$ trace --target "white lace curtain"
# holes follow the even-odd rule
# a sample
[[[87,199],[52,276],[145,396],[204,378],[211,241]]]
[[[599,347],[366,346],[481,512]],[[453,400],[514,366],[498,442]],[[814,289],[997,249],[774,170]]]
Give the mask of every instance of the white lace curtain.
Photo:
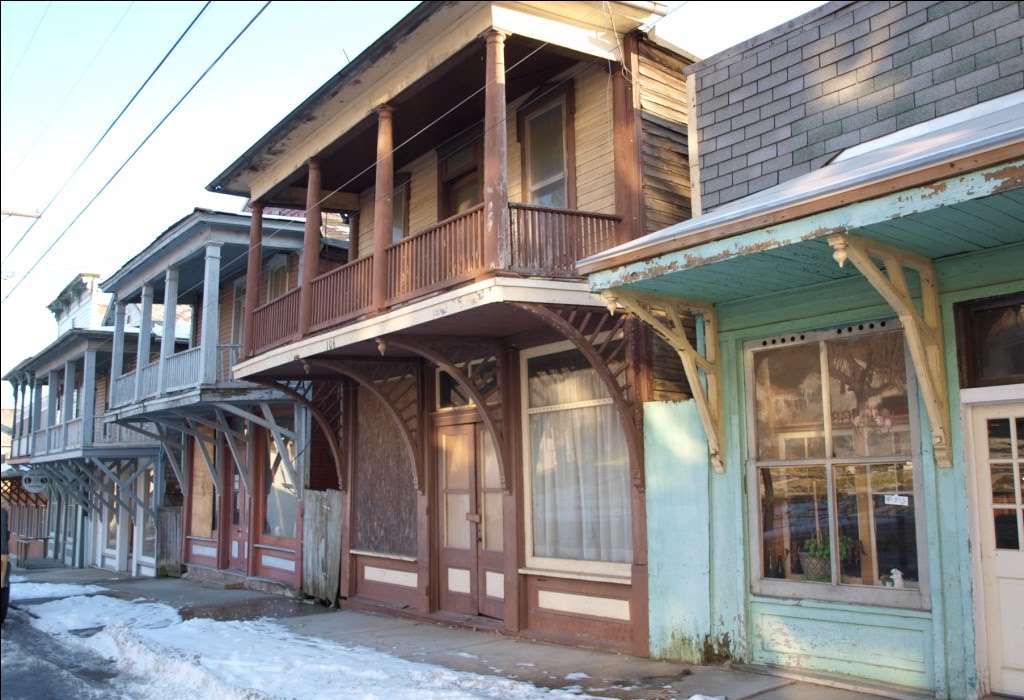
[[[632,562],[632,521],[628,453],[621,425],[605,389],[593,369],[574,368],[531,375],[529,379],[530,408],[529,423],[531,451],[534,556],[623,563]]]

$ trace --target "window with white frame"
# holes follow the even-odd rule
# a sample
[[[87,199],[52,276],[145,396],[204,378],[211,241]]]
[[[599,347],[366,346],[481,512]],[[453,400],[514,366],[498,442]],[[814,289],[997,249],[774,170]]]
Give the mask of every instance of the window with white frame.
[[[749,482],[754,592],[895,605],[924,605],[920,586],[925,579],[925,557],[919,557],[923,534],[920,474],[914,463],[918,432],[913,374],[905,354],[903,333],[897,321],[881,321],[825,331],[764,339],[747,343]]]
[[[633,553],[629,456],[623,429],[607,389],[581,352],[566,343],[523,351],[524,440],[527,549],[527,567],[557,569],[593,575],[628,576]]]

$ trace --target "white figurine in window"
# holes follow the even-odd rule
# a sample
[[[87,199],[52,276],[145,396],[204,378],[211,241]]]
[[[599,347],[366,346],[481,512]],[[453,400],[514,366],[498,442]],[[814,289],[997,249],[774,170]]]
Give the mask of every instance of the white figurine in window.
[[[895,588],[904,588],[904,577],[902,571],[894,568],[890,571],[894,589]]]

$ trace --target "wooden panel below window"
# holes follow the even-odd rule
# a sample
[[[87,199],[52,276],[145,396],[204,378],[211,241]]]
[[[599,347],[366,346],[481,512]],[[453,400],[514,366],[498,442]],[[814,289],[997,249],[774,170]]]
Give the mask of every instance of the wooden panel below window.
[[[524,577],[526,594],[526,616],[524,630],[528,633],[559,641],[575,641],[613,649],[631,649],[633,637],[632,623],[632,587],[628,585],[529,575]]]
[[[413,607],[417,604],[417,598],[419,574],[417,562],[377,557],[361,554],[351,554],[351,561],[356,574],[355,595],[389,604],[406,605]]]

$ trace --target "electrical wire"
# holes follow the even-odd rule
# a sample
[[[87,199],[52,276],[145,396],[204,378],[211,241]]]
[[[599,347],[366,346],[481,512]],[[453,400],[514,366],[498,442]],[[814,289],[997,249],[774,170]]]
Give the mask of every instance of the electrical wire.
[[[269,6],[273,0],[267,0],[256,13],[187,90],[133,151],[128,157],[43,253],[21,277],[11,290],[3,297],[2,302],[6,302],[25,280],[68,232],[131,161],[157,131],[177,109],[207,75]]]
[[[168,59],[210,5],[212,0],[207,1],[141,85],[102,134],[98,140],[79,163],[38,215],[21,235],[7,254],[0,265],[5,264],[21,243],[45,214],[105,139],[111,131]]]
[[[48,2],[21,54],[18,59],[9,79],[3,90],[0,94],[0,100],[4,99],[10,87],[13,83],[23,60],[27,54],[33,43],[36,36],[52,5],[52,2]]]
[[[35,138],[12,169],[11,179],[16,178],[20,168],[28,158],[42,139],[50,130],[60,114],[62,114],[72,96],[77,90],[79,86],[118,29],[133,6],[134,2],[127,7],[92,57],[78,76],[74,84],[65,95],[59,106],[50,113],[50,120],[38,133]]]

